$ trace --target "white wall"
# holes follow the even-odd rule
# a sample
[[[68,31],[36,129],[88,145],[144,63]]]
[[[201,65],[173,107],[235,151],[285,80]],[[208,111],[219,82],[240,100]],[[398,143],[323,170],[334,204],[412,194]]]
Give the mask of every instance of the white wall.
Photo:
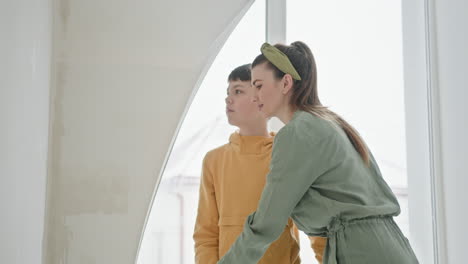
[[[51,139],[48,195],[46,263],[88,264],[114,263],[134,263],[147,212],[167,154],[181,118],[194,90],[198,86],[210,64],[235,25],[252,2],[248,0],[225,1],[211,0],[194,1],[112,0],[54,0],[54,45],[52,90]]]
[[[48,0],[14,1],[0,1],[0,263],[19,264],[28,264],[41,263],[44,227],[45,195],[46,180],[49,113],[50,47],[51,32],[50,13],[50,4]]]
[[[467,263],[466,247],[468,243],[468,230],[466,226],[468,215],[468,118],[468,1],[462,0],[436,0],[435,6],[437,62],[441,128],[441,146],[443,181],[445,215],[448,264]]]

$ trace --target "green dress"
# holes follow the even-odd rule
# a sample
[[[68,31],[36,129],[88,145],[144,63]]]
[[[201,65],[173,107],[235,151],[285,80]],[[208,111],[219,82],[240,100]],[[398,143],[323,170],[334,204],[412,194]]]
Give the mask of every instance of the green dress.
[[[303,111],[296,111],[291,121],[277,133],[274,143],[269,174],[257,210],[248,216],[241,234],[225,256],[217,263],[222,264],[242,264],[257,263],[271,243],[276,240],[284,229],[289,217],[293,219],[299,229],[310,236],[320,236],[329,238],[324,255],[324,264],[361,264],[365,263],[392,264],[418,263],[407,239],[392,219],[401,212],[398,201],[384,180],[372,155],[369,167],[365,164],[342,129],[330,122]]]

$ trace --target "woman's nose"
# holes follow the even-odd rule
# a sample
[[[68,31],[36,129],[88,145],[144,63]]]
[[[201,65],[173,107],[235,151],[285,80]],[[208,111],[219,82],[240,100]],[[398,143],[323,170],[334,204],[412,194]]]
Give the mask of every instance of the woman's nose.
[[[254,102],[258,102],[258,98],[257,94],[256,94],[252,96],[252,101]]]
[[[252,98],[253,100],[253,102],[258,102],[259,98],[258,100],[258,90],[256,89],[254,89],[254,93]]]

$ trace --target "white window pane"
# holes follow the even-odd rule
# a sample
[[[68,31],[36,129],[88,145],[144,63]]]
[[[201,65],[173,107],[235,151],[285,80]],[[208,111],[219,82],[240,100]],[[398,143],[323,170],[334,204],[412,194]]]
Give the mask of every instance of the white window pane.
[[[409,237],[408,218],[408,209],[404,107],[403,66],[401,18],[401,2],[385,0],[360,0],[356,1],[336,0],[287,0],[287,43],[300,40],[309,45],[316,59],[318,70],[318,90],[322,103],[343,117],[357,129],[372,151],[379,165],[383,175],[398,197],[403,213],[395,219],[404,233]]]

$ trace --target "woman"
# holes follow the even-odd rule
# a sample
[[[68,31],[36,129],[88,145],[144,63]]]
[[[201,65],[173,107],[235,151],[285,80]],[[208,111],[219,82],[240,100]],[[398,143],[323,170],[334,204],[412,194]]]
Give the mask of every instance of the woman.
[[[273,143],[274,134],[268,132],[267,125],[268,121],[258,109],[256,103],[251,100],[254,93],[254,88],[251,84],[251,65],[247,64],[238,67],[231,72],[228,78],[228,84],[226,101],[226,113],[229,124],[238,128],[229,138],[229,142],[208,152],[203,161],[202,172],[200,184],[198,211],[196,219],[193,237],[195,244],[195,264],[214,264],[226,253],[242,231],[246,217],[256,209],[266,181],[265,176],[268,171]],[[290,218],[282,233],[276,241],[272,243],[258,262],[260,264],[299,264],[299,232]],[[316,248],[324,244],[322,240],[318,240],[312,245]],[[323,250],[316,253],[317,257],[321,256]],[[238,193],[243,193],[240,198]]]
[[[321,105],[317,92],[317,73],[314,58],[308,46],[301,42],[294,42],[290,46],[277,44],[273,46],[266,43],[261,47],[262,54],[255,59],[252,65],[252,82],[257,91],[254,99],[263,113],[268,117],[277,116],[285,125],[275,137],[269,174],[257,210],[247,218],[243,231],[228,252],[218,263],[256,263],[270,243],[279,236],[290,216],[300,230],[311,236],[328,237],[323,263],[342,264],[366,263],[393,264],[418,263],[409,243],[392,218],[400,213],[400,208],[395,196],[384,180],[372,155],[359,135],[349,124],[336,114]]]

